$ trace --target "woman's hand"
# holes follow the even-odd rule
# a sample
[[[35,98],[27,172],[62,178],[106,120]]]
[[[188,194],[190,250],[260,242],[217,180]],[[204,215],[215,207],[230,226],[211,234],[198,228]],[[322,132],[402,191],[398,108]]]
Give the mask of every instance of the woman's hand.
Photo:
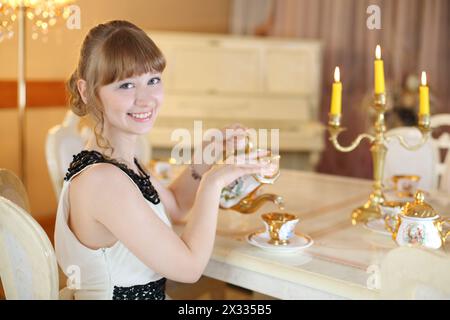
[[[205,141],[202,146],[202,149],[205,150],[205,148],[213,148],[216,150],[222,150],[222,152],[216,152],[216,157],[215,162],[219,161],[223,161],[237,149],[240,150],[244,149],[246,144],[246,140],[248,136],[248,128],[239,123],[235,123],[220,129],[221,135],[221,139],[215,139],[212,141]]]
[[[206,184],[210,187],[214,187],[214,183],[222,185],[228,180],[233,181],[234,177],[238,177],[247,174],[253,173],[256,168],[230,168],[225,169],[224,166],[219,166],[209,173],[210,178],[200,179],[197,177],[203,177],[213,166],[217,162],[223,162],[224,159],[223,154],[220,150],[224,150],[236,140],[245,142],[246,128],[239,124],[233,124],[220,130],[221,135],[217,134],[215,139],[211,141],[204,141],[201,148],[195,148],[191,166],[188,168],[172,182],[167,191],[156,183],[155,186],[163,202],[173,221],[183,221],[186,215],[194,204],[200,186]],[[227,139],[226,133],[227,129],[231,133]],[[210,158],[207,158],[209,151],[213,151]],[[195,162],[197,158],[202,159],[202,162]],[[199,158],[197,152],[202,153]],[[202,152],[207,151],[206,156]],[[202,181],[206,179],[207,183]],[[215,177],[223,177],[219,179]]]
[[[267,155],[267,150],[258,150],[257,152],[253,152],[249,154],[244,154],[229,157],[226,161],[215,165],[203,175],[202,183],[206,185],[211,185],[216,187],[220,190],[227,186],[235,180],[244,175],[255,174],[274,170],[273,165],[265,161],[259,161],[258,158]]]
[[[239,150],[243,150],[246,146],[247,142],[247,138],[249,137],[248,128],[238,123],[236,123],[226,127],[221,130],[224,138],[223,143],[224,158],[226,158],[232,154],[234,154],[235,149]],[[230,132],[227,137],[227,131]]]
[[[220,129],[221,134],[210,141],[203,141],[201,149],[194,152],[201,152],[202,163],[196,163],[193,160],[195,171],[201,176],[212,167],[214,163],[222,162],[236,149],[242,150],[245,146],[245,140],[248,135],[247,130],[249,129],[238,123],[236,123]],[[212,157],[203,154],[207,149],[215,155]],[[228,130],[228,136],[226,135]]]

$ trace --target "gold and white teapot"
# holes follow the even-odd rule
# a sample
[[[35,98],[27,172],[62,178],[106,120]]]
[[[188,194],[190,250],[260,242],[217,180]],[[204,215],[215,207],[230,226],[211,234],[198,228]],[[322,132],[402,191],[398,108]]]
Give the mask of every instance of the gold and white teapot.
[[[280,210],[284,210],[284,201],[281,196],[271,193],[266,193],[260,194],[259,192],[261,187],[265,184],[272,184],[266,179],[261,179],[256,175],[247,175],[239,178],[226,187],[222,189],[220,201],[220,208],[225,209],[229,209],[243,213],[252,213],[259,209],[265,202],[272,202],[278,206]],[[278,173],[272,180],[276,180],[280,174]]]
[[[264,157],[263,157],[265,161],[276,166],[278,169],[275,173],[269,174],[256,174],[248,175],[238,178],[226,187],[222,189],[220,201],[220,208],[233,210],[242,213],[253,213],[266,202],[272,202],[278,205],[279,209],[284,209],[283,197],[270,193],[260,194],[260,188],[265,184],[274,184],[280,175],[279,164],[280,155],[269,155]],[[253,151],[253,147],[251,142],[247,139],[245,147],[245,153],[247,154]]]
[[[414,202],[408,202],[402,209],[401,213],[394,216],[386,215],[385,220],[386,229],[391,232],[394,240],[399,246],[408,246],[412,245],[434,249],[438,249],[445,243],[446,239],[450,234],[450,230],[444,231],[442,227],[445,224],[450,224],[450,219],[441,217],[437,213],[430,205],[425,202],[424,192],[420,191],[416,191]]]

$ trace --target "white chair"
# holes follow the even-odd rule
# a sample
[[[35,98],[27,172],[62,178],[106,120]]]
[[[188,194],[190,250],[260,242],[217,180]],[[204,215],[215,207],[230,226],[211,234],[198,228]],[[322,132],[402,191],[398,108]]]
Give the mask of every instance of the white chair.
[[[446,169],[444,173],[441,177],[439,188],[442,191],[450,194],[450,156],[447,156],[446,159],[445,163]]]
[[[84,147],[92,132],[88,127],[84,127],[80,130],[78,129],[80,118],[69,110],[66,114],[63,124],[52,127],[48,132],[46,142],[46,157],[48,169],[57,200],[59,199],[64,177],[70,164],[73,159],[73,155],[79,153]],[[146,136],[139,136],[137,143],[136,157],[145,165],[149,163],[151,158],[151,146],[149,141]]]
[[[442,251],[434,251],[423,249],[408,247],[400,247],[390,251],[382,261],[380,271],[380,282],[381,280],[380,295],[381,299],[413,299],[417,300],[440,299],[450,299],[450,257]]]
[[[450,156],[448,156],[450,148],[450,135],[448,132],[444,132],[437,138],[432,139],[435,150],[436,155],[438,160],[436,164],[436,173],[438,177],[438,188],[443,191],[450,192]],[[431,126],[434,129],[441,127],[446,126],[450,128],[450,114],[438,114],[430,117]],[[445,156],[441,157],[441,151],[444,151],[444,155]]]
[[[59,198],[65,174],[70,163],[73,159],[73,155],[78,153],[83,149],[85,142],[81,134],[78,130],[79,117],[69,110],[66,114],[63,124],[55,126],[49,130],[46,140],[46,159],[49,172],[52,183],[57,199]]]
[[[37,222],[23,209],[11,201],[3,197],[0,197],[0,274],[6,299],[59,299],[59,283],[57,262],[52,245],[45,232]]]
[[[1,196],[13,202],[19,206],[26,211],[30,213],[30,206],[28,196],[25,188],[22,182],[12,171],[5,169],[0,169],[0,196]]]
[[[395,175],[417,175],[421,177],[417,188],[425,190],[431,190],[437,188],[437,178],[436,169],[437,157],[433,143],[430,139],[419,149],[412,151],[405,149],[400,143],[397,138],[391,138],[387,145],[388,150],[385,163],[384,172],[384,182],[385,186],[392,186],[391,177]],[[416,127],[400,127],[388,131],[386,135],[399,135],[403,136],[408,144],[415,145],[421,141],[421,134]]]

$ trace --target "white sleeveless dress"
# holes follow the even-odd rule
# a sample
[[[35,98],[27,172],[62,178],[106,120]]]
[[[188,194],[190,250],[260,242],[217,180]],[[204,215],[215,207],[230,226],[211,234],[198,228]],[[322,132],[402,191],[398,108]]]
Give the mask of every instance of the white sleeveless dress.
[[[72,232],[68,225],[69,209],[69,189],[71,180],[85,170],[99,163],[93,163],[86,166],[72,176],[68,181],[64,181],[57,210],[55,230],[55,250],[58,263],[62,270],[68,278],[69,289],[74,289],[74,299],[141,299],[152,295],[151,290],[156,290],[154,284],[165,282],[165,278],[155,272],[143,263],[118,240],[112,247],[93,250],[83,245]],[[146,199],[149,206],[162,221],[171,227],[171,223],[166,214],[162,202],[155,204]],[[124,172],[137,188],[141,191],[138,186],[129,175]]]

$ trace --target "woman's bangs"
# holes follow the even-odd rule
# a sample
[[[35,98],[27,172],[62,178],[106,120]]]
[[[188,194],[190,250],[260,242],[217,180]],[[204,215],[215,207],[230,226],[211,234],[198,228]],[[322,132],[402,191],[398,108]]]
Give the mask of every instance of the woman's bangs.
[[[138,76],[144,73],[161,73],[165,67],[165,59],[161,52],[149,37],[141,32],[139,32],[129,29],[123,29],[114,33],[105,42],[102,49],[103,62],[98,64],[99,68],[104,70],[98,70],[102,78],[100,82],[104,85],[131,77]]]

